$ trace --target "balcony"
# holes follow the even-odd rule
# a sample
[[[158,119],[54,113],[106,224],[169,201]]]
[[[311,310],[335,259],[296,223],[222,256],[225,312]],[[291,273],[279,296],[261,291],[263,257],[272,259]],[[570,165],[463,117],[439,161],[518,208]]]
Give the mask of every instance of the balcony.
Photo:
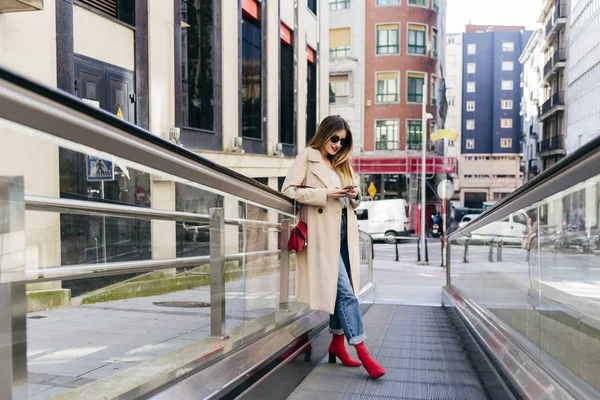
[[[541,121],[547,118],[555,113],[559,111],[564,111],[564,91],[558,91],[552,95],[552,97],[542,104],[538,111],[539,113],[539,120]]]
[[[567,8],[566,1],[556,1],[555,8],[554,12],[546,24],[545,30],[546,40],[549,41],[556,33],[560,28],[566,25],[567,19]]]
[[[544,66],[544,82],[548,81],[550,77],[557,73],[560,70],[564,69],[566,65],[565,60],[566,62],[566,50],[563,48],[559,48],[561,49],[556,50],[553,55]]]
[[[539,143],[539,152],[541,156],[546,156],[551,155],[555,153],[564,153],[564,141],[562,135],[558,135],[544,140]]]

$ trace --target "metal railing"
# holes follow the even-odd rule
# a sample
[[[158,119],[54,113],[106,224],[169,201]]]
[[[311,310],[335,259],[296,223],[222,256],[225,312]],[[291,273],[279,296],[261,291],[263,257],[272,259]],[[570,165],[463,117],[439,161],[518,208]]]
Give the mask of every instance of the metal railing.
[[[541,118],[543,116],[552,110],[556,107],[564,105],[564,91],[557,91],[547,100],[540,106],[538,111]]]
[[[0,302],[13,309],[0,318],[0,347],[16,349],[11,357],[0,359],[0,370],[5,372],[0,398],[15,398],[10,393],[11,387],[21,387],[27,376],[27,364],[24,344],[26,320],[26,284],[77,278],[98,277],[129,273],[140,273],[210,264],[210,270],[204,274],[210,276],[210,335],[225,338],[226,283],[226,261],[266,256],[279,258],[278,266],[280,307],[287,307],[290,300],[290,254],[287,249],[294,211],[291,199],[251,179],[198,156],[194,153],[154,135],[101,110],[88,106],[79,100],[64,93],[35,83],[0,67],[0,119],[22,129],[18,135],[26,133],[41,143],[49,143],[57,149],[67,144],[82,154],[89,150],[117,160],[125,160],[133,166],[147,166],[150,174],[163,173],[174,182],[182,182],[252,205],[273,211],[279,217],[279,222],[227,217],[223,206],[210,208],[209,214],[203,214],[94,201],[86,201],[33,195],[28,192],[22,174],[11,172],[0,175],[0,241],[4,235],[17,233],[25,237],[25,213],[93,216],[203,224],[195,228],[208,229],[209,254],[200,256],[166,257],[155,259],[68,265],[45,265],[29,270],[24,267],[9,269],[6,263],[0,263]],[[277,246],[266,250],[250,251],[225,251],[229,239],[227,225],[237,226],[243,229],[253,227],[266,234],[278,234]],[[372,278],[372,257],[368,257],[371,242],[369,236],[361,233],[361,246],[365,247],[361,259],[361,267],[366,269],[367,277]],[[156,182],[162,182],[163,176],[155,176]],[[0,252],[0,258],[8,254]]]
[[[542,153],[551,151],[560,150],[564,149],[564,140],[562,135],[559,135],[543,140],[539,143],[539,152]]]
[[[556,50],[553,56],[553,64],[555,65],[559,63],[559,62],[563,62],[566,61],[566,49],[564,48],[558,48],[560,49]]]

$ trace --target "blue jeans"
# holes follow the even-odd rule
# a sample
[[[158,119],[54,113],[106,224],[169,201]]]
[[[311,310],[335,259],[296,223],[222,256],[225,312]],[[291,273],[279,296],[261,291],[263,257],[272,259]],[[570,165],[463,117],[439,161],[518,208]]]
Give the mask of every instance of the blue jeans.
[[[334,314],[330,315],[330,333],[337,335],[344,334],[351,345],[356,345],[362,343],[366,338],[363,328],[361,311],[358,299],[353,290],[351,278],[347,236],[347,216],[342,214],[341,233],[340,260],[339,265],[339,274],[337,288],[337,294]]]

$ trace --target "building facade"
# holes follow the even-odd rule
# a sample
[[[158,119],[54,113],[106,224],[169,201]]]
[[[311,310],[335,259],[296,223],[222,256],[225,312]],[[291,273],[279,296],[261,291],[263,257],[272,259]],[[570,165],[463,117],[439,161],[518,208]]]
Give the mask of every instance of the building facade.
[[[564,0],[546,0],[538,22],[543,23],[543,30],[544,42],[542,47],[544,62],[543,73],[543,88],[539,111],[539,119],[542,124],[542,135],[539,145],[539,152],[541,160],[541,171],[545,170],[555,164],[565,155],[566,109],[565,104],[568,96],[567,89],[566,67],[569,54],[568,41],[569,36],[567,23],[569,8],[568,2]]]
[[[542,29],[537,29],[532,35],[527,43],[519,60],[522,66],[522,77],[521,81],[522,89],[522,97],[520,107],[521,111],[523,155],[523,163],[524,183],[536,176],[540,171],[540,159],[538,150],[540,133],[539,110],[539,102],[542,95],[542,83],[544,63],[543,60],[543,46],[545,38]]]
[[[466,207],[481,208],[484,202],[500,200],[523,184],[520,170],[521,160],[521,125],[520,112],[521,90],[520,83],[521,67],[519,57],[531,34],[522,27],[486,26],[467,25],[463,40],[462,138],[460,179],[461,187],[461,202]]]
[[[21,2],[0,2],[0,35],[10,41],[0,40],[0,64],[24,75],[78,97],[88,105],[101,108],[158,136],[175,142],[219,164],[251,177],[275,189],[281,184],[295,156],[315,133],[319,120],[328,114],[328,40],[329,6],[328,2],[283,0],[276,2],[248,0],[157,1],[139,0],[68,0],[37,2],[38,10],[11,13],[10,6]],[[222,207],[237,218],[239,206],[234,200],[218,205],[217,195],[170,181],[161,180],[143,172],[116,166],[113,179],[106,182],[89,182],[86,178],[86,155],[55,146],[32,146],[25,140],[3,142],[1,162],[9,170],[25,171],[26,191],[35,195],[83,200],[101,198],[107,202],[207,214],[209,207]],[[178,224],[162,221],[122,220],[97,217],[45,213],[28,219],[26,231],[42,233],[27,237],[28,254],[37,254],[28,262],[32,269],[64,265],[197,255],[208,250]],[[68,291],[59,281],[28,286],[28,290],[53,292],[64,301]],[[18,148],[32,147],[35,164],[16,158]]]
[[[329,35],[329,111],[331,115],[339,115],[348,121],[353,134],[354,140],[353,157],[360,157],[361,152],[364,148],[363,122],[365,109],[364,105],[365,53],[365,0],[329,0],[329,22],[330,26]]]
[[[570,10],[571,14],[566,16],[569,22],[564,27],[568,35],[566,39],[567,46],[567,71],[568,87],[566,100],[567,108],[565,112],[567,121],[566,152],[571,153],[592,139],[600,135],[600,104],[599,100],[600,82],[598,78],[600,71],[600,48],[590,45],[600,42],[600,3],[596,0],[571,0],[566,2],[560,2],[559,8],[562,15]],[[561,23],[560,19],[556,20],[557,25]],[[562,11],[563,6],[567,11]]]
[[[413,229],[417,209],[420,166],[422,121],[422,101],[426,103],[426,111],[431,117],[427,122],[425,135],[444,126],[446,111],[443,63],[445,35],[445,0],[381,0],[353,1],[330,0],[331,25],[330,36],[330,53],[332,57],[330,72],[331,96],[330,113],[348,115],[358,129],[361,145],[355,148],[354,166],[359,175],[364,193],[371,184],[376,188],[375,199],[403,198],[413,205]],[[455,168],[455,164],[444,159],[441,154],[436,154],[428,140],[427,149],[428,157],[433,158],[428,173],[442,175]],[[426,196],[433,205],[436,199],[432,189],[435,183],[431,180]],[[356,71],[362,71],[363,77],[350,81]],[[337,93],[350,92],[348,103]],[[423,90],[423,85],[427,85],[427,94]]]
[[[459,141],[453,142],[446,139],[446,157],[460,160],[461,153],[462,119],[462,62],[463,56],[462,33],[448,33],[446,37],[445,51],[446,51],[445,63],[446,79],[445,77],[446,89],[446,95],[448,110],[444,127],[459,134]],[[455,174],[453,182],[455,192],[454,199],[460,200],[460,178],[458,174]]]

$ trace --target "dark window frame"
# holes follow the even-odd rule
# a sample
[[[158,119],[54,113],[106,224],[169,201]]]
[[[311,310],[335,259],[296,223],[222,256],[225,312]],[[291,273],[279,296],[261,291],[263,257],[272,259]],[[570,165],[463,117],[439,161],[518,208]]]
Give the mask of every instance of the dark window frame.
[[[136,4],[136,0],[109,0],[108,2],[114,3],[114,11],[110,9],[105,5],[108,1],[86,0],[73,0],[74,3],[88,10],[119,23],[135,29],[136,23],[136,11],[135,13]]]
[[[318,0],[307,0],[307,8],[316,16],[318,15],[317,8],[318,4]]]
[[[422,122],[418,120],[407,120],[406,122],[407,132],[406,130],[407,144],[407,150],[422,150]]]
[[[407,49],[407,54],[412,55],[416,55],[425,56],[427,53],[427,31],[417,30],[410,29],[410,23],[408,28]],[[411,44],[411,34],[414,34],[414,43]],[[422,36],[422,44],[419,44],[419,37],[420,33]]]
[[[422,88],[425,81],[425,76],[418,78],[409,76],[407,79],[407,102],[412,103],[422,103],[423,99],[423,93]],[[411,92],[411,88],[413,85],[416,90]],[[410,83],[415,81],[419,81],[414,84]],[[418,88],[422,89],[419,93]]]
[[[316,55],[313,63],[307,60],[307,85],[306,120],[306,143],[309,143],[316,133],[317,125],[317,97],[318,99],[317,86],[318,76]]]
[[[221,100],[222,96],[221,77],[221,55],[221,25],[220,18],[221,0],[212,0],[212,29],[213,69],[212,73],[213,81],[213,130],[207,130],[191,126],[183,122],[183,92],[182,69],[182,57],[183,53],[182,44],[182,27],[181,2],[188,2],[185,0],[174,1],[174,22],[175,36],[174,41],[175,57],[175,125],[181,129],[180,136],[181,142],[185,148],[222,151],[222,124],[221,117],[222,111]]]
[[[394,30],[395,29],[385,30],[381,30],[377,29],[376,42],[376,55],[396,55],[400,54],[400,30],[398,25],[398,28]],[[380,32],[387,32],[387,40],[389,44],[390,35],[394,32],[396,33],[396,44],[394,45],[388,44],[384,45],[380,44]],[[388,50],[385,52],[382,50],[384,49]]]
[[[280,44],[280,96],[279,141],[283,146],[284,155],[292,156],[295,154],[296,142],[296,116],[295,77],[295,68],[294,61],[295,49],[293,42],[289,44],[282,42]]]
[[[399,150],[400,134],[400,124],[398,120],[377,120],[375,128],[376,146],[376,150]],[[386,134],[385,140],[381,139],[382,134]],[[390,121],[394,123],[393,125],[386,124]],[[381,127],[386,132],[379,132]],[[391,140],[389,133],[391,129],[391,133],[392,131]]]

